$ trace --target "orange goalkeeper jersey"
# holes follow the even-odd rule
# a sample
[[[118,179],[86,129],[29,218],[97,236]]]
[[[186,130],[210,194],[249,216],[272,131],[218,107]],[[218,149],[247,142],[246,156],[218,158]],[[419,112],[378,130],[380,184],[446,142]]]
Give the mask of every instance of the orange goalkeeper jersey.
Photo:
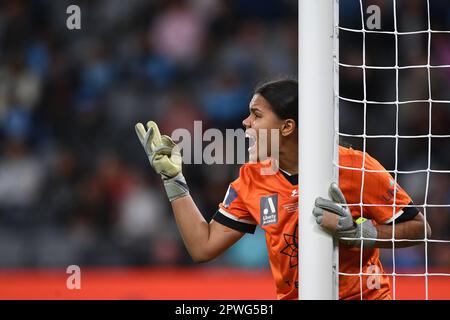
[[[298,230],[298,175],[290,176],[280,170],[275,175],[261,175],[261,170],[269,163],[247,163],[241,167],[239,177],[231,183],[223,201],[213,219],[222,224],[239,231],[253,233],[257,225],[264,230],[270,265],[276,285],[278,299],[298,299],[298,258]],[[404,212],[403,207],[411,203],[411,199],[400,186],[395,187],[394,180],[381,164],[366,153],[365,160],[364,187],[361,195],[362,171],[353,169],[362,168],[363,153],[349,148],[339,147],[339,165],[349,169],[341,168],[339,172],[339,184],[349,204],[366,204],[349,206],[354,219],[362,216],[372,220],[377,224],[387,224],[400,217]],[[348,275],[340,275],[339,282],[340,299],[390,299],[390,286],[388,276],[376,274],[383,273],[383,268],[379,259],[379,248],[363,249],[362,270],[360,270],[360,248],[340,246],[339,271]],[[395,209],[393,206],[394,190],[397,190]],[[371,274],[359,276],[360,272]],[[380,172],[370,172],[366,170],[377,170]]]

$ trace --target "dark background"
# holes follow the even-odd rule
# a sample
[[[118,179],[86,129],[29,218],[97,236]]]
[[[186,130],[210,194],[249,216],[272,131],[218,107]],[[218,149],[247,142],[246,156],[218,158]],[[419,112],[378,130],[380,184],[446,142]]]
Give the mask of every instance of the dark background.
[[[152,119],[160,125],[161,131],[170,133],[177,128],[192,129],[194,120],[203,120],[203,128],[241,128],[254,87],[261,81],[281,75],[297,76],[298,39],[297,0],[153,1],[63,1],[1,1],[0,8],[0,268],[36,268],[65,267],[70,264],[85,266],[175,266],[192,264],[183,246],[159,177],[153,172],[134,132],[134,124]],[[215,211],[229,184],[238,174],[238,165],[185,165],[183,170],[196,203],[208,220]],[[398,133],[402,135],[421,135],[434,134],[449,134],[450,103],[432,103],[431,111],[428,103],[402,104],[398,109]],[[450,204],[450,180],[448,174],[424,173],[399,174],[398,179],[418,205],[425,204],[425,189],[428,181],[427,204]],[[263,232],[259,231],[253,236],[246,236],[221,257],[208,265],[268,268]],[[428,139],[399,139],[397,170],[428,169]],[[368,65],[391,66],[395,65],[395,35],[366,34],[366,61]],[[426,1],[422,0],[397,1],[398,31],[427,30]],[[367,104],[366,134],[396,134],[396,105]],[[427,68],[399,70],[399,100],[428,99]],[[398,36],[399,65],[426,65],[428,34]],[[367,100],[395,101],[395,70],[367,70]],[[363,134],[363,104],[340,101],[341,133]],[[395,138],[369,138],[365,149],[390,170],[395,168]],[[341,31],[340,56],[343,63],[362,64],[362,34]],[[361,69],[340,67],[340,96],[362,99],[363,78]],[[450,239],[450,212],[448,207],[427,208],[427,218],[433,230],[433,239]],[[402,270],[424,270],[426,246],[420,246],[396,251],[396,266]],[[450,68],[431,70],[432,100],[450,100]],[[431,168],[450,170],[449,138],[431,138]],[[432,34],[431,65],[450,64],[450,34]],[[431,28],[450,30],[450,7],[447,1],[431,0]],[[432,242],[427,247],[429,267],[442,270],[450,266],[448,244]],[[359,1],[341,0],[341,27],[361,28]],[[382,30],[393,30],[392,1],[363,1],[364,5],[378,4],[382,11]],[[81,7],[82,29],[71,31],[66,28],[66,9],[72,3]],[[362,138],[345,138],[355,148],[362,149]],[[384,261],[391,261],[392,252],[384,249]]]

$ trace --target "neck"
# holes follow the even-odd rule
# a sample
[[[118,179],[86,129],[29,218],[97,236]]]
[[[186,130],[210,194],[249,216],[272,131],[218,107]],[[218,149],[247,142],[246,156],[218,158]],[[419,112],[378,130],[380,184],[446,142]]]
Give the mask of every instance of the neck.
[[[290,139],[284,143],[280,148],[279,161],[279,167],[283,170],[291,174],[298,174],[298,143],[296,139]]]

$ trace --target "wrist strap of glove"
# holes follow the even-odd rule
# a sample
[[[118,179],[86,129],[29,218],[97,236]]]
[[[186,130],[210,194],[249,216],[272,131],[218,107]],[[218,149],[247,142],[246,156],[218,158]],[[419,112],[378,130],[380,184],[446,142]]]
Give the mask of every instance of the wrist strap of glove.
[[[180,172],[177,176],[168,179],[163,176],[162,177],[164,184],[165,189],[168,197],[171,202],[179,198],[189,195],[189,189],[185,179],[182,173]]]

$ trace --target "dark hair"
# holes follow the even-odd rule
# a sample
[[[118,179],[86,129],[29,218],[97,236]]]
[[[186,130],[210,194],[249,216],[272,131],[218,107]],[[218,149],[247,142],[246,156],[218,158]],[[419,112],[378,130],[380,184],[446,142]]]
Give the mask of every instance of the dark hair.
[[[281,119],[293,119],[297,125],[298,115],[298,81],[290,78],[285,78],[283,79],[273,80],[258,86],[255,90],[255,94],[259,94],[267,100],[275,114]]]

